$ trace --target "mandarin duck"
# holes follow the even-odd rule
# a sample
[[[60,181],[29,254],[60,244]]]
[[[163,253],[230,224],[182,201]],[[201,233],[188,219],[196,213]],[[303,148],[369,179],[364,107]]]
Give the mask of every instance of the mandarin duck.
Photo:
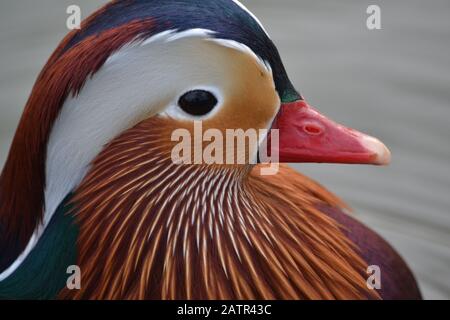
[[[18,126],[0,181],[0,299],[419,299],[420,293],[410,269],[394,249],[378,235],[348,214],[344,203],[319,184],[288,167],[285,163],[317,162],[385,165],[391,160],[389,150],[377,139],[337,124],[314,110],[294,88],[288,77],[276,47],[259,20],[238,0],[117,0],[107,4],[84,21],[80,29],[71,31],[58,46],[39,75]],[[175,142],[170,135],[180,127],[191,132],[195,122],[201,122],[203,129],[227,130],[270,129],[278,131],[278,172],[272,175],[261,175],[262,163],[175,163],[171,157]],[[380,266],[381,288],[369,288],[367,268],[372,265]],[[79,266],[81,288],[67,288],[68,266]],[[265,140],[269,146],[274,140],[270,132]]]

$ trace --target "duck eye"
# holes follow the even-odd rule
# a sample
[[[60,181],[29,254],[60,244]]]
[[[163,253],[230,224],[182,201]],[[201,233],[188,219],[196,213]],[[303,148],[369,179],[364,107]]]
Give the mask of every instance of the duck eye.
[[[178,102],[179,107],[184,111],[189,114],[196,116],[202,116],[207,114],[212,111],[213,108],[217,105],[218,101],[217,99],[211,92],[203,90],[193,90],[188,92],[181,96]]]

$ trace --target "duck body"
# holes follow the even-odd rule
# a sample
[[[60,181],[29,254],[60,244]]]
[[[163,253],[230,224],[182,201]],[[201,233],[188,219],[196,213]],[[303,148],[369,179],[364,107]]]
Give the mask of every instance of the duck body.
[[[347,214],[345,204],[321,186],[284,165],[273,175],[261,175],[262,164],[176,164],[171,157],[175,143],[171,137],[178,128],[193,133],[194,120],[202,121],[203,127],[224,132],[229,128],[242,130],[274,128],[280,131],[279,162],[327,162],[384,164],[388,162],[388,150],[378,140],[335,124],[312,109],[295,90],[288,78],[277,50],[259,21],[237,1],[112,1],[86,20],[81,29],[68,35],[59,46],[39,76],[21,120],[0,180],[0,299],[391,299],[420,299],[420,293],[410,270],[394,250],[380,237]],[[382,286],[379,291],[367,287],[367,268],[371,264],[381,268]],[[81,272],[81,290],[67,289],[68,266],[79,265]],[[256,158],[252,152],[246,150],[247,159]]]

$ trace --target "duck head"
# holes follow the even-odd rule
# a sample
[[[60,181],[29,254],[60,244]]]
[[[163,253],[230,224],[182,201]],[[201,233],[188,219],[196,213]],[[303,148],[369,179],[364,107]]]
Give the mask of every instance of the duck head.
[[[276,47],[259,21],[238,1],[228,0],[218,1],[167,0],[154,1],[112,1],[85,21],[80,30],[71,32],[58,47],[39,76],[22,117],[0,180],[0,248],[5,252],[0,259],[0,280],[13,272],[34,248],[59,205],[69,194],[78,190],[78,199],[89,193],[93,202],[97,201],[100,194],[107,199],[117,193],[103,193],[107,187],[115,185],[116,191],[123,195],[130,191],[127,187],[134,183],[137,189],[145,191],[149,180],[153,183],[151,191],[159,190],[159,183],[183,173],[172,167],[170,153],[174,146],[171,136],[174,130],[181,128],[192,131],[195,121],[202,121],[203,130],[214,129],[224,132],[228,129],[279,129],[279,162],[326,162],[372,164],[388,164],[390,152],[380,141],[357,131],[338,125],[311,108],[290,82]],[[146,194],[141,194],[128,198],[138,200]],[[127,211],[136,209],[131,202]],[[213,180],[210,188],[218,185]]]

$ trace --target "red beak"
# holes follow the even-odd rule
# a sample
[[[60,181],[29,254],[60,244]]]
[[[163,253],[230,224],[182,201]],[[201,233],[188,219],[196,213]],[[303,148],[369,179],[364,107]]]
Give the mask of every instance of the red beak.
[[[273,124],[272,129],[279,129],[279,162],[292,162],[298,163],[303,162],[326,163],[369,164],[380,165],[387,165],[390,161],[391,156],[389,151],[383,143],[377,139],[352,129],[347,128],[330,120],[316,111],[304,101],[300,100],[295,102],[282,105],[278,115]],[[274,148],[273,152],[276,152],[276,148]]]

